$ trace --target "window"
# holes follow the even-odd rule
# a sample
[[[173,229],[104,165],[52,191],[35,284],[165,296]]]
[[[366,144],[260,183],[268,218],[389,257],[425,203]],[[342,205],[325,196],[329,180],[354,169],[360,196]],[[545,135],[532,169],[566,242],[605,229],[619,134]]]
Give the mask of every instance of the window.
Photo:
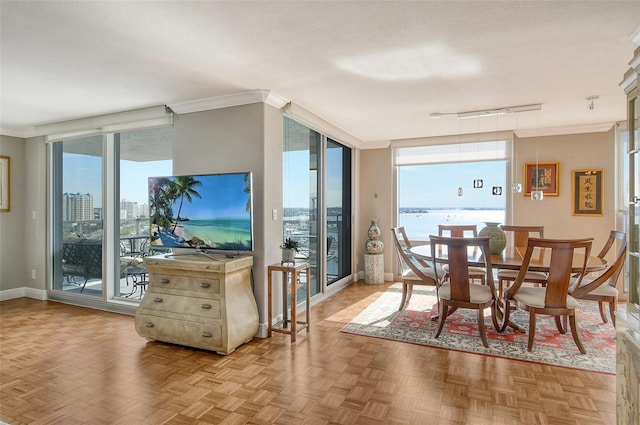
[[[428,240],[429,234],[438,234],[438,224],[476,224],[480,230],[486,222],[506,223],[507,170],[506,141],[490,141],[486,142],[396,148],[395,155],[398,201],[398,226],[404,226],[410,238],[416,240]]]
[[[51,183],[52,281],[53,298],[63,299],[70,295],[79,304],[91,304],[88,300],[98,298],[106,301],[118,298],[139,301],[143,293],[147,277],[142,258],[149,253],[148,177],[170,175],[172,171],[172,127],[163,126],[53,141],[49,143],[52,167]]]

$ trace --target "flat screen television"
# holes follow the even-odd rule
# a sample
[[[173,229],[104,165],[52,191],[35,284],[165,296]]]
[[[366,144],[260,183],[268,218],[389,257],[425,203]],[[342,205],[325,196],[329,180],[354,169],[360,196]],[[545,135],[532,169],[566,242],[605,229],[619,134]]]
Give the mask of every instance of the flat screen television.
[[[152,248],[188,248],[200,252],[207,250],[236,251],[253,251],[252,182],[252,172],[152,177],[148,179],[149,196],[150,242]]]

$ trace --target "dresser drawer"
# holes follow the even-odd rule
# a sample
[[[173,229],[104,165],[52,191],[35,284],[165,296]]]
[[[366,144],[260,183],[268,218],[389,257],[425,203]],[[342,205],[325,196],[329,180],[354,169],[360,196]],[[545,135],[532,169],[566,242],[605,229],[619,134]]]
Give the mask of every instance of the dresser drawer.
[[[221,304],[219,299],[215,299],[191,297],[187,297],[155,292],[147,292],[139,307],[150,312],[150,314],[163,313],[173,313],[181,315],[187,315],[203,317],[211,319],[221,319]]]
[[[221,326],[212,324],[206,324],[142,314],[135,317],[135,324],[138,334],[148,339],[169,342],[177,344],[217,351],[223,350],[222,331]]]
[[[200,292],[219,295],[220,293],[220,279],[214,278],[198,277],[163,274],[152,274],[150,278],[150,284],[156,289],[161,290],[165,289],[172,290],[182,290]]]

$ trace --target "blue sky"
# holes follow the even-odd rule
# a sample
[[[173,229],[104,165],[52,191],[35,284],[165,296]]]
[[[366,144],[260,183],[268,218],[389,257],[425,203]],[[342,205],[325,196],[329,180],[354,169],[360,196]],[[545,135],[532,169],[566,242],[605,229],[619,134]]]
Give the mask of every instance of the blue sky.
[[[429,207],[452,208],[467,207],[478,208],[497,207],[504,208],[506,192],[505,171],[506,161],[489,161],[483,162],[413,166],[401,166],[399,172],[399,207]],[[473,189],[473,179],[483,179],[483,189]],[[492,186],[502,186],[503,196],[492,195]],[[460,185],[463,189],[463,196],[459,197],[456,192]]]

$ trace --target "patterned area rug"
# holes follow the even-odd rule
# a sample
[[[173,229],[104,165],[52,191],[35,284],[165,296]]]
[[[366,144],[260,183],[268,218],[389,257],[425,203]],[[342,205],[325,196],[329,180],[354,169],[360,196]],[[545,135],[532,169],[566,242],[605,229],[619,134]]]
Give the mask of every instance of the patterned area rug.
[[[394,284],[374,302],[342,329],[342,332],[461,351],[566,367],[615,375],[615,330],[611,323],[602,323],[596,302],[581,302],[577,315],[580,338],[587,352],[587,355],[580,354],[569,331],[563,335],[558,332],[553,318],[549,316],[537,316],[536,337],[532,352],[527,352],[528,333],[517,333],[508,327],[503,334],[496,333],[491,320],[489,308],[485,313],[485,321],[490,348],[483,347],[477,327],[476,311],[460,309],[447,318],[444,329],[437,340],[433,336],[437,328],[437,322],[430,319],[437,311],[435,288],[429,287],[414,287],[413,295],[407,309],[401,312],[397,311],[401,298],[401,284]],[[528,330],[529,317],[527,311],[513,311],[511,316],[513,321]]]

